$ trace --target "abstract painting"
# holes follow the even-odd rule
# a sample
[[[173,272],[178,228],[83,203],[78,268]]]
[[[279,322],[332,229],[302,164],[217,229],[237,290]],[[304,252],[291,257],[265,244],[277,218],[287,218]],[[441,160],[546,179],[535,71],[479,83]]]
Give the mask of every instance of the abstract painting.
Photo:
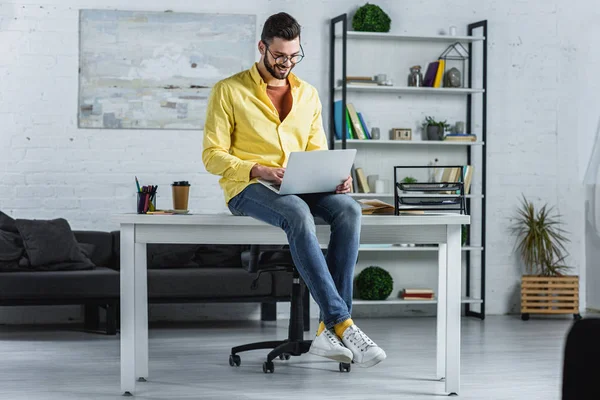
[[[80,128],[143,129],[203,129],[208,98],[212,86],[220,80],[250,67],[254,61],[256,46],[256,15],[121,11],[109,10],[80,10],[80,56],[78,122]]]

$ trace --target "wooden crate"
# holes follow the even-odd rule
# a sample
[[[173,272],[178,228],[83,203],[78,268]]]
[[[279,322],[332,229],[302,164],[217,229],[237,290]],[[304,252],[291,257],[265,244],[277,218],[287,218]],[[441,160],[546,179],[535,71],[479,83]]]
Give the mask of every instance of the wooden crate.
[[[528,315],[529,313],[542,314],[573,314],[577,319],[579,316],[579,280],[578,276],[558,276],[554,277],[534,276],[523,276],[521,290],[521,315]]]

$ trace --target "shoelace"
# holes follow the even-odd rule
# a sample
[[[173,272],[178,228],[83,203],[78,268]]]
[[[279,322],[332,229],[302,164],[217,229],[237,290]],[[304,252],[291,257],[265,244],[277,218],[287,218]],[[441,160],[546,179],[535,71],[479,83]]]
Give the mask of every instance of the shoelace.
[[[341,346],[345,346],[343,344],[337,336],[338,335],[334,335],[331,331],[326,329],[326,330],[323,331],[332,344],[336,344]]]
[[[364,351],[371,346],[376,346],[374,342],[363,332],[358,328],[354,328],[349,338],[350,342],[356,345],[360,351]],[[352,328],[347,328],[350,329]]]

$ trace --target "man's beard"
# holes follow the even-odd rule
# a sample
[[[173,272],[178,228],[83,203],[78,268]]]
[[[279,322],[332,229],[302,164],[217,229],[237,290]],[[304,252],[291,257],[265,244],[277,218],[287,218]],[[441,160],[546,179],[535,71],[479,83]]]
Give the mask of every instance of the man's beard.
[[[277,79],[282,80],[286,79],[290,72],[293,67],[293,65],[289,67],[287,72],[283,73],[280,71],[278,69],[275,65],[270,65],[267,61],[267,57],[265,57],[263,62],[265,67],[267,70],[273,77]]]

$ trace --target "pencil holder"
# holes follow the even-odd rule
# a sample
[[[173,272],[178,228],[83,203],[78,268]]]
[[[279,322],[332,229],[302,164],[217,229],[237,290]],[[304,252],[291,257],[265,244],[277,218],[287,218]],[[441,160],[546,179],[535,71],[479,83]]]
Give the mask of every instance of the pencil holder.
[[[145,214],[149,211],[156,211],[156,196],[148,192],[137,192],[137,214]]]

